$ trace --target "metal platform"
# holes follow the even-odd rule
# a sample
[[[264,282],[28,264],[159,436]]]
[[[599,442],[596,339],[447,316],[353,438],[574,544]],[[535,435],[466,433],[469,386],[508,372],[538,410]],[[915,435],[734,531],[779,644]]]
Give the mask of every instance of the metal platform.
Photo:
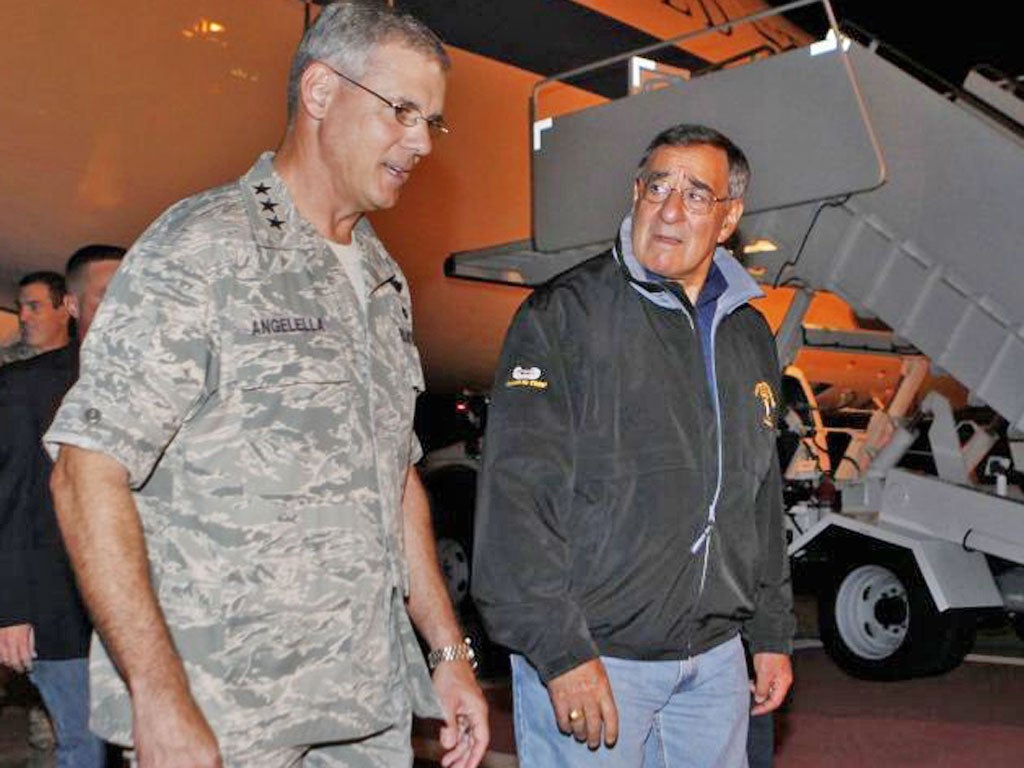
[[[747,260],[768,284],[801,284],[837,293],[861,315],[877,317],[1019,429],[1024,430],[1024,286],[1020,262],[1024,232],[1020,198],[1024,182],[1024,140],[1014,121],[993,120],[966,97],[952,98],[929,87],[870,47],[833,34],[831,41],[661,87],[533,126],[533,241],[451,256],[445,270],[451,276],[535,285],[599,251],[611,239],[630,202],[631,179],[645,143],[661,128],[682,121],[706,123],[732,136],[748,155],[754,172],[741,229],[745,240],[770,244]]]
[[[869,49],[854,43],[848,53],[885,156],[889,179],[879,189],[853,194],[827,205],[812,204],[752,214],[740,224],[747,236],[770,240],[778,250],[757,254],[751,261],[766,272],[766,282],[803,284],[838,293],[860,315],[877,317],[971,390],[973,396],[992,407],[1019,429],[1024,429],[1024,306],[1020,299],[1024,283],[1020,260],[1024,238],[1024,219],[1021,215],[1021,190],[1024,185],[1024,143],[1019,133],[984,116],[966,102],[950,101]]]

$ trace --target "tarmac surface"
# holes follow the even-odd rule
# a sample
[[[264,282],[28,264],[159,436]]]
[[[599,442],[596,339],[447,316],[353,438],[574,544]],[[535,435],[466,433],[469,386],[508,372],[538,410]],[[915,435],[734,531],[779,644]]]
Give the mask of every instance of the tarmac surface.
[[[797,598],[798,641],[794,659],[796,685],[788,703],[776,719],[776,768],[852,768],[875,767],[1006,768],[1020,766],[1024,752],[1024,644],[1008,626],[980,629],[972,654],[959,668],[939,677],[893,683],[874,683],[851,679],[840,671],[827,657],[816,638],[816,606],[813,598],[801,596]],[[52,753],[35,751],[27,745],[28,707],[36,697],[24,678],[0,676],[0,768],[50,768],[56,764]],[[492,743],[484,764],[485,768],[516,768],[510,687],[507,679],[484,681],[491,708]],[[417,759],[415,768],[436,768],[440,753],[436,723],[418,722],[413,733]]]

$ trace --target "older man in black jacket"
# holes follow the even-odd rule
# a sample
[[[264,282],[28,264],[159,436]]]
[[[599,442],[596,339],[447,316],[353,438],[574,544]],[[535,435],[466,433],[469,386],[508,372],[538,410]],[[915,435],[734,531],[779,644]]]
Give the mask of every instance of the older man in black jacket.
[[[749,171],[744,155],[727,137],[703,126],[679,125],[658,134],[641,160],[634,188],[634,204],[613,250],[586,262],[536,291],[521,307],[509,331],[492,395],[476,528],[474,593],[493,638],[521,654],[513,657],[517,744],[523,766],[744,767],[748,718],[777,708],[792,682],[789,655],[793,625],[775,434],[780,379],[772,335],[762,316],[748,302],[762,293],[738,262],[721,246],[737,227]],[[752,709],[740,633],[750,644],[756,678]]]
[[[77,590],[58,527],[48,484],[52,463],[41,446],[41,439],[64,395],[78,375],[78,344],[73,343],[0,368],[0,585],[0,664],[28,674],[42,697],[55,725],[59,764],[86,767],[105,765],[105,746],[88,731],[88,694],[87,657],[92,628]],[[67,263],[68,311],[78,320],[79,338],[84,337],[105,289],[125,251],[113,246],[86,246],[75,253]]]

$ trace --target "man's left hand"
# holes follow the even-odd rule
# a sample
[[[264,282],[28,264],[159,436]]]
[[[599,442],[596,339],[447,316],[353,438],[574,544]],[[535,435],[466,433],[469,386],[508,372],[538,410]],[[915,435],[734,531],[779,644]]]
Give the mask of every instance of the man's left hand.
[[[444,768],[476,768],[484,756],[489,740],[488,706],[470,665],[466,660],[441,662],[433,672],[434,687],[446,715],[445,723],[440,732],[440,743],[446,751],[440,762]]]
[[[750,685],[754,698],[754,705],[750,714],[756,716],[773,711],[781,705],[793,681],[793,675],[790,657],[786,654],[764,652],[753,654],[753,664],[756,680]]]
[[[33,660],[36,656],[34,638],[34,628],[29,622],[0,628],[0,665],[8,667],[17,672],[26,673],[32,670]]]

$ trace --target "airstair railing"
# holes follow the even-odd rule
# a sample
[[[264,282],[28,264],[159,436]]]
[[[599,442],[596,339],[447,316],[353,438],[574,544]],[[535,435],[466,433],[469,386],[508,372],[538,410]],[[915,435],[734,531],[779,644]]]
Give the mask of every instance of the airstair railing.
[[[800,0],[613,56],[542,79],[533,88],[529,101],[531,141],[532,239],[537,251],[549,252],[588,245],[609,238],[608,223],[624,210],[630,161],[656,132],[672,122],[708,122],[741,142],[752,162],[761,161],[757,179],[747,201],[749,213],[823,201],[843,195],[875,190],[887,180],[886,162],[846,48],[850,43],[841,34],[828,0]],[[722,68],[720,63],[700,72],[676,74],[672,68],[646,58],[657,51],[713,33],[809,7],[821,6],[828,21],[826,39],[756,61],[773,64],[753,70],[744,65]],[[661,82],[670,85],[542,118],[539,99],[551,86],[576,86],[582,77],[607,67],[631,62],[631,90],[639,85],[633,76],[650,64]],[[784,167],[767,160],[773,156],[763,145],[768,141],[801,158],[801,165],[813,165],[820,172],[808,176],[795,165]],[[829,59],[810,68],[800,52],[810,52],[810,60]],[[759,118],[769,130],[752,131]],[[785,87],[792,79],[806,86]],[[729,94],[716,100],[715,92]]]

